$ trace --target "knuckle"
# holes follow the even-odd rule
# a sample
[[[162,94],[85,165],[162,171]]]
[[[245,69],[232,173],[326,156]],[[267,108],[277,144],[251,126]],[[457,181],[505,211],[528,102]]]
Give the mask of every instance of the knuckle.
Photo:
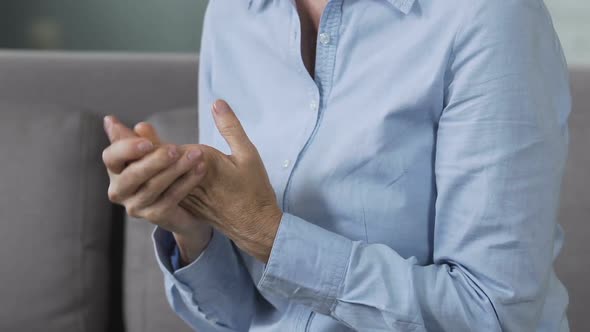
[[[252,142],[248,142],[245,144],[245,148],[249,157],[258,160],[260,155],[257,147]]]
[[[110,185],[108,190],[107,193],[109,200],[114,203],[119,203],[121,199],[121,196],[119,191],[112,185]]]
[[[147,205],[148,200],[145,196],[140,194],[136,194],[133,198],[134,202],[131,206],[136,211],[140,210],[139,209],[139,207],[143,207]]]
[[[144,205],[148,205],[151,201],[152,203],[156,197],[156,193],[152,189],[152,185],[149,184],[149,182],[144,184],[142,189],[140,193],[138,195],[138,199],[140,203]]]
[[[130,216],[136,218],[141,218],[140,214],[140,210],[137,205],[133,204],[128,204],[124,207],[126,208],[126,213]]]
[[[159,159],[167,161],[171,158],[169,156],[169,152],[171,149],[175,149],[175,146],[171,144],[165,144],[160,147],[158,155]]]
[[[154,207],[146,211],[145,218],[153,222],[161,223],[161,222],[166,219],[164,218],[165,212],[159,207]]]
[[[249,142],[248,146],[249,146],[251,154],[252,154],[258,157],[260,155],[258,149],[255,144],[254,144],[251,142]]]
[[[243,159],[247,166],[255,166],[259,165],[260,161],[258,154],[254,153],[248,153]]]
[[[102,152],[102,159],[104,164],[107,164],[108,156],[107,148],[106,150],[105,148]]]
[[[195,170],[191,172],[187,180],[187,181],[190,185],[190,191],[194,190],[205,181],[206,172],[208,171],[204,170],[196,170],[195,168]]]
[[[110,154],[108,148],[104,150],[103,149],[102,155],[102,159],[105,166],[110,169],[112,166],[112,162],[110,156]]]

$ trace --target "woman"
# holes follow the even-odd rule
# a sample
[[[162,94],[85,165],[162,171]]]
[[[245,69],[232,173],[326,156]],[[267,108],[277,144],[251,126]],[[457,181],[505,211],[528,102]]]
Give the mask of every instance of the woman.
[[[139,124],[133,132],[109,116],[104,123],[113,143],[103,154],[111,178],[110,199],[125,206],[130,214],[158,224],[154,238],[171,306],[186,322],[200,331],[569,331],[566,315],[567,293],[551,267],[564,239],[555,219],[568,139],[567,122],[570,106],[566,63],[546,9],[541,0],[447,0],[349,0],[247,1],[212,0],[206,14],[200,66],[200,140],[203,145],[161,145],[149,124]]]

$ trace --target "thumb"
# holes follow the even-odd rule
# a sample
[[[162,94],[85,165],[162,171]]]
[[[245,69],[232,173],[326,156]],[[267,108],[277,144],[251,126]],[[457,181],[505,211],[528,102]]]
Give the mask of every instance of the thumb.
[[[113,143],[122,139],[134,138],[138,136],[130,129],[123,124],[114,116],[109,115],[104,118],[104,128],[107,135],[111,143]]]
[[[160,139],[158,134],[154,127],[150,124],[145,122],[139,122],[134,128],[135,133],[141,137],[148,139],[155,145],[160,145],[161,143],[161,139]]]
[[[224,100],[217,100],[213,105],[213,116],[218,130],[230,147],[232,154],[239,158],[251,153],[254,151],[254,147],[244,130],[239,120],[229,105]]]

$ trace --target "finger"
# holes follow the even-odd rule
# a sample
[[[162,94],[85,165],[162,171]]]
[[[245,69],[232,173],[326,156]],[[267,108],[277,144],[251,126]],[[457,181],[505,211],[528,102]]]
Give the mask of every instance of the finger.
[[[222,100],[218,100],[213,105],[213,116],[218,130],[228,144],[233,155],[239,158],[252,153],[253,149],[253,145],[244,130],[240,122],[234,112],[226,102]]]
[[[186,150],[198,149],[202,151],[203,156],[202,157],[207,176],[203,180],[201,184],[203,187],[218,188],[218,180],[220,175],[234,172],[239,165],[232,160],[232,156],[228,156],[222,152],[210,146],[202,144],[189,144],[181,146],[181,149]]]
[[[130,129],[119,121],[115,116],[109,115],[104,118],[104,128],[107,135],[111,143],[124,139],[129,138],[133,138],[137,137],[134,131]]]
[[[144,122],[139,122],[134,128],[134,132],[141,137],[143,137],[149,139],[153,144],[157,145],[161,144],[161,140],[155,129],[151,124]]]
[[[143,138],[130,138],[116,141],[103,151],[103,161],[108,170],[115,174],[120,174],[129,162],[137,160],[142,158],[154,149],[154,145],[149,141]]]
[[[156,149],[153,153],[149,154],[143,158],[128,165],[121,173],[116,182],[112,184],[115,196],[125,199],[135,194],[141,186],[177,161],[179,157],[178,147],[172,145],[163,145]]]
[[[206,172],[203,162],[201,163],[198,168],[192,170],[184,175],[175,182],[150,206],[145,209],[149,212],[155,213],[157,211],[167,210],[171,207],[175,207],[179,205],[199,184],[205,176]]]
[[[200,173],[204,170],[204,165],[202,153],[199,149],[193,149],[195,150],[188,151],[175,163],[152,178],[142,185],[134,196],[134,200],[136,205],[143,207],[149,206],[180,178],[187,173],[197,171]]]

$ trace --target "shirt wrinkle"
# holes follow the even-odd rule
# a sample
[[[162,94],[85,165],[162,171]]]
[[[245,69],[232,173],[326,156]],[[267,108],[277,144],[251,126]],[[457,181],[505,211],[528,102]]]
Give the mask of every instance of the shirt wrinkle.
[[[320,21],[314,82],[302,62],[296,9],[291,1],[252,0],[245,2],[250,9],[225,0],[213,0],[208,4],[200,56],[199,103],[199,141],[227,154],[231,151],[216,129],[209,107],[219,97],[228,101],[260,154],[283,214],[268,262],[264,265],[235,246],[232,241],[216,230],[206,250],[192,263],[181,268],[173,235],[158,228],[154,234],[155,252],[164,275],[167,296],[176,313],[197,331],[310,332],[378,331],[382,330],[471,332],[476,325],[488,332],[512,331],[567,332],[567,292],[551,266],[564,240],[556,220],[561,180],[567,155],[567,121],[571,105],[566,65],[556,47],[559,43],[546,15],[540,15],[529,1],[452,0],[440,1],[393,0],[379,1],[330,0]]]

